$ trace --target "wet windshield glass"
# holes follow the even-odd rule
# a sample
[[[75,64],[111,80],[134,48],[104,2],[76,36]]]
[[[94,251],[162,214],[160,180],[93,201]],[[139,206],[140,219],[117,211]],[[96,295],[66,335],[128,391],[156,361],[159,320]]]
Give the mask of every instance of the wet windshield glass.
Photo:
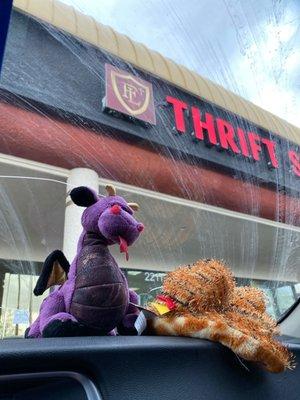
[[[261,288],[266,295],[268,313],[278,319],[299,297],[300,218],[299,211],[300,175],[299,84],[299,3],[295,1],[284,2],[262,1],[191,1],[187,4],[180,1],[148,2],[128,1],[45,1],[43,8],[35,7],[36,2],[15,0],[0,82],[0,337],[24,336],[25,329],[36,319],[42,301],[49,292],[48,288],[42,296],[34,296],[33,291],[45,259],[54,249],[61,249],[71,263],[81,231],[80,219],[83,209],[73,204],[68,194],[75,186],[88,186],[104,196],[106,185],[113,184],[125,201],[139,203],[140,209],[136,215],[146,228],[130,249],[128,262],[117,244],[110,250],[126,276],[130,287],[138,293],[142,306],[159,294],[164,275],[178,266],[190,264],[199,259],[221,259],[231,268],[238,284]]]

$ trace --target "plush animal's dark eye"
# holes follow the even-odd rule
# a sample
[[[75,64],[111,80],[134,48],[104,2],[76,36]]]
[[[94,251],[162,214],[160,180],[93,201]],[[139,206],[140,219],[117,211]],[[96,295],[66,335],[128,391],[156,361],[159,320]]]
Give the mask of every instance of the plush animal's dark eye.
[[[128,207],[124,206],[120,207],[126,212],[130,214],[131,215],[132,214],[132,210]]]

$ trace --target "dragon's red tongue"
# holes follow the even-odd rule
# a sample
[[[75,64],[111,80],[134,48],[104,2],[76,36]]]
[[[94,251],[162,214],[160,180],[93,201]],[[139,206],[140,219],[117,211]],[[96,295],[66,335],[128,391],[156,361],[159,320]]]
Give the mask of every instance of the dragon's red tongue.
[[[128,245],[126,241],[126,240],[119,236],[120,250],[121,253],[125,253],[126,255],[126,260],[127,262],[129,258],[128,249]]]

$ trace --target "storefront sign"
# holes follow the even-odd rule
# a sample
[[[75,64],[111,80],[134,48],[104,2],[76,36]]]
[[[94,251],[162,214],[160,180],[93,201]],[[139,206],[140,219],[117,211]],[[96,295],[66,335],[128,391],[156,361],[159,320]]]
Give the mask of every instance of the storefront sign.
[[[220,166],[253,176],[263,181],[272,182],[280,185],[284,181],[284,187],[290,187],[291,181],[293,187],[300,186],[300,181],[297,180],[300,175],[300,154],[296,148],[283,138],[255,125],[241,117],[208,102],[187,94],[167,84],[157,84],[157,79],[150,78],[153,83],[155,101],[157,105],[155,111],[152,102],[146,118],[137,118],[149,121],[155,121],[155,112],[163,124],[159,122],[155,131],[150,127],[143,127],[147,139],[165,145],[171,149],[189,155]],[[110,65],[106,64],[106,101],[107,107],[133,117],[130,122],[134,127],[135,117],[135,110],[139,110],[142,104],[146,107],[149,98],[146,93],[152,94],[152,87],[151,83],[133,76],[124,70],[117,69]],[[117,112],[114,117],[121,117]],[[151,110],[152,119],[148,117]]]
[[[167,96],[166,101],[172,105],[176,130],[181,134],[185,134],[187,130],[185,122],[185,114],[187,110],[191,116],[193,129],[192,134],[195,140],[204,142],[209,147],[214,147],[242,156],[240,157],[258,162],[265,158],[268,168],[279,168],[279,160],[278,153],[281,150],[275,141],[261,136],[255,131],[246,131],[238,126],[234,127],[228,120],[220,118],[216,115],[206,112],[202,112],[200,108],[190,106],[186,103],[174,97]],[[292,150],[288,150],[286,156],[290,163],[291,170],[295,175],[300,177],[300,154]],[[264,158],[262,155],[264,152]]]
[[[127,72],[118,69],[109,64],[105,64],[106,89],[105,98],[105,108],[117,111],[148,123],[154,125],[156,124],[152,87],[151,83],[137,77]]]
[[[174,160],[174,170],[185,164],[175,164],[175,159],[197,167],[219,170],[223,173],[256,185],[263,185],[288,192],[296,196],[300,195],[300,149],[298,145],[284,138],[284,132],[272,132],[246,119],[202,98],[200,92],[197,97],[164,80],[139,69],[105,51],[83,42],[76,49],[76,56],[66,48],[64,41],[49,41],[49,31],[36,21],[25,15],[19,15],[10,27],[12,39],[9,44],[4,73],[1,80],[1,87],[7,99],[8,93],[16,95],[16,99],[24,98],[37,103],[36,106],[73,123],[78,123],[91,127],[96,134],[112,136],[114,140],[123,140],[130,141],[138,146],[145,146]],[[31,43],[30,51],[21,53],[14,37],[23,37],[25,26],[27,40]],[[29,80],[25,65],[35,71],[30,78],[30,84],[23,84]],[[39,59],[39,69],[33,62]]]

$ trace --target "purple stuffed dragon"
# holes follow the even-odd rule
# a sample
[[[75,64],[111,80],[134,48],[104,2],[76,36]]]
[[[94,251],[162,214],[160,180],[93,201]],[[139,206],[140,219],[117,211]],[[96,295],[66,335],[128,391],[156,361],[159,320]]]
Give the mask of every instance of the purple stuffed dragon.
[[[125,252],[128,260],[128,247],[135,242],[145,227],[133,217],[133,212],[138,209],[138,205],[134,203],[128,203],[121,197],[116,195],[114,186],[106,186],[108,196],[99,196],[92,190],[86,187],[77,187],[70,192],[70,197],[75,204],[86,208],[83,213],[82,220],[83,231],[79,239],[77,247],[77,253],[71,265],[60,250],[56,250],[49,255],[45,261],[42,271],[34,290],[34,295],[41,295],[45,290],[54,285],[61,285],[50,293],[41,306],[39,316],[26,332],[24,337],[31,338],[61,336],[75,336],[116,334],[116,328],[119,334],[135,334],[134,324],[139,311],[133,304],[137,304],[137,294],[129,289],[126,279],[109,250],[107,246],[119,243],[121,252]]]

